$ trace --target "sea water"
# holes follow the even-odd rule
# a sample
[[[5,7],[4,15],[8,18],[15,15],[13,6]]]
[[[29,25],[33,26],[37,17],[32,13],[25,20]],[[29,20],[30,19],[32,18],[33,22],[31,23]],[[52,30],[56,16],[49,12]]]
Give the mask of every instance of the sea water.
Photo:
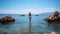
[[[0,24],[0,34],[5,33],[3,32],[7,32],[7,34],[27,34],[29,31],[29,16],[28,15],[22,16],[19,14],[10,14],[13,18],[15,18],[16,21],[13,23],[4,25]],[[32,15],[31,22],[31,30],[32,34],[41,34],[45,33],[45,32],[49,34],[49,32],[57,32],[55,33],[59,34],[59,32],[60,28],[59,30],[60,27],[57,27],[56,29],[56,27],[52,25],[48,25],[48,24],[45,20],[44,22],[44,18],[48,17],[50,14],[39,14],[37,17],[34,13],[34,15]],[[9,14],[0,14],[0,18],[5,17],[3,16],[8,16]]]

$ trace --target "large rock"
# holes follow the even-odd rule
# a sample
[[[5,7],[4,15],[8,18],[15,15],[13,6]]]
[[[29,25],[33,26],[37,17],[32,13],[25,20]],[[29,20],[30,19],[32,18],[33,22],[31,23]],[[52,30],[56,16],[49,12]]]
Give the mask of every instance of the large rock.
[[[4,24],[8,23],[13,22],[16,20],[10,16],[6,16],[0,19],[0,23]]]
[[[56,11],[53,15],[49,16],[46,18],[45,17],[45,21],[49,22],[47,23],[53,23],[51,22],[56,23],[54,22],[60,23],[60,12]]]

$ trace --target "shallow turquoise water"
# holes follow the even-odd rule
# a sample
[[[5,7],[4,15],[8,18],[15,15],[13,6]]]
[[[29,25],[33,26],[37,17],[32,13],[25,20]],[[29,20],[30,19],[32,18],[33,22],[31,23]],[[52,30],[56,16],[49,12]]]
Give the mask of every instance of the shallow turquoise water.
[[[16,19],[16,21],[15,22],[8,25],[9,24],[5,25],[0,24],[0,34],[5,33],[3,32],[7,32],[9,34],[24,34],[28,32],[29,30],[29,19],[28,15],[22,16],[21,16],[18,14],[11,14],[12,17]],[[32,22],[32,27],[31,31],[34,32],[31,34],[37,34],[42,33],[43,34],[45,32],[49,33],[50,32],[57,32],[55,33],[59,34],[60,30],[59,27],[60,29],[59,23],[56,31],[56,27],[55,26],[51,24],[52,25],[48,25],[48,23],[44,21],[44,17],[45,18],[51,14],[45,14],[47,15],[42,14],[38,16],[32,15],[31,24]],[[0,14],[0,18],[4,16],[9,15],[7,14]]]

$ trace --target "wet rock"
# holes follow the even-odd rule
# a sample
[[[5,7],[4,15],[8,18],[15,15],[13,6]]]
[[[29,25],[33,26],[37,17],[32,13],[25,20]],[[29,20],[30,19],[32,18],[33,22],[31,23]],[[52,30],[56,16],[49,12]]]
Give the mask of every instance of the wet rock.
[[[4,34],[8,34],[8,32],[3,32],[5,33],[1,33]]]
[[[43,19],[49,23],[57,23],[55,22],[59,23],[60,21],[60,12],[56,11],[55,13],[54,11],[54,14],[50,16],[48,16],[47,18]]]
[[[36,16],[38,16],[37,14]]]
[[[6,16],[0,19],[0,21],[1,24],[6,24],[7,23],[14,22],[16,20],[10,16]]]
[[[26,16],[23,14],[21,14],[21,16]]]

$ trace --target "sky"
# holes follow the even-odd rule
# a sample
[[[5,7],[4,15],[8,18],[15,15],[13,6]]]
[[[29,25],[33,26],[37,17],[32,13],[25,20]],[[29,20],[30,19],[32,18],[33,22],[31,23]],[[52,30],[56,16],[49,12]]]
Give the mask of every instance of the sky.
[[[28,14],[30,12],[33,14],[39,14],[49,12],[60,11],[60,0],[0,0],[0,14]]]

